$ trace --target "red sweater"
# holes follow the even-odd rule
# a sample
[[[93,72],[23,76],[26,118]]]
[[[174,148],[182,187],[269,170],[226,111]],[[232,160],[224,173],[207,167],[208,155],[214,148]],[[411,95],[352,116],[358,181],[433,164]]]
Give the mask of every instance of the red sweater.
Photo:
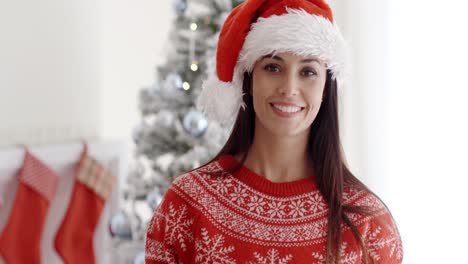
[[[146,242],[146,263],[276,263],[325,263],[328,207],[315,182],[313,177],[291,182],[274,183],[244,167],[232,174],[227,169],[238,164],[233,156],[227,155],[205,167],[180,176],[172,183],[155,213],[148,227]],[[344,193],[345,204],[371,206],[374,217],[352,214],[348,215],[361,233],[372,263],[401,263],[403,256],[402,244],[397,228],[385,206],[374,196],[366,192],[347,188]],[[341,252],[341,264],[362,263],[362,253],[350,229],[343,224]],[[221,176],[206,173],[206,171],[223,171]]]

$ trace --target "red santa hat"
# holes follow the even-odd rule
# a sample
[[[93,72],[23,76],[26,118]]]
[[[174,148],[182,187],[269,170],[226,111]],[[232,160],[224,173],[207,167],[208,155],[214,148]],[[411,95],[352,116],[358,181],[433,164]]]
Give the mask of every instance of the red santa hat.
[[[289,52],[301,56],[315,56],[325,62],[332,74],[332,78],[337,80],[339,88],[346,75],[346,44],[338,28],[334,23],[332,10],[324,0],[247,0],[231,11],[224,23],[220,33],[216,56],[216,66],[217,76],[203,82],[202,91],[198,99],[198,108],[207,114],[209,118],[225,124],[233,123],[240,108],[245,106],[242,97],[242,88],[244,72],[251,72],[256,61],[266,55],[284,52]]]

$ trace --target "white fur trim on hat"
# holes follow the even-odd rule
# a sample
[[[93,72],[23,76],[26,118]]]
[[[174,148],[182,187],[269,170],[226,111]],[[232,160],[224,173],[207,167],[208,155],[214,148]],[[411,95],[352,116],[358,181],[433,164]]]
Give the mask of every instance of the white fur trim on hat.
[[[316,15],[312,15],[301,9],[293,9],[287,8],[287,13],[280,16],[274,15],[267,18],[259,18],[257,22],[253,24],[250,31],[247,36],[241,51],[239,57],[235,70],[239,72],[251,72],[256,61],[265,55],[284,52],[290,52],[299,56],[315,56],[326,63],[327,69],[330,69],[332,73],[332,78],[340,82],[348,75],[346,67],[347,59],[347,48],[344,40],[338,27],[322,16]]]

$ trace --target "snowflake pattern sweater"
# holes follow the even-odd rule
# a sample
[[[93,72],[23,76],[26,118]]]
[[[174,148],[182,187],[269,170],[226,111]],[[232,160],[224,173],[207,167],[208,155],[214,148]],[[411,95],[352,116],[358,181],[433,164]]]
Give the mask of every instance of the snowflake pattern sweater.
[[[171,185],[154,215],[148,227],[145,253],[146,263],[233,263],[252,263],[286,264],[295,263],[325,263],[328,207],[324,199],[312,177],[290,182],[274,183],[243,166],[232,175],[228,169],[239,164],[233,156],[226,155],[209,165],[178,177]],[[347,214],[357,227],[367,248],[371,263],[402,263],[403,251],[400,236],[390,214],[382,203],[374,196],[368,193],[347,188],[344,193],[345,204],[372,206],[373,217],[356,214]],[[361,251],[350,229],[343,224],[341,251],[341,264],[363,263]],[[209,172],[222,172],[220,177]]]

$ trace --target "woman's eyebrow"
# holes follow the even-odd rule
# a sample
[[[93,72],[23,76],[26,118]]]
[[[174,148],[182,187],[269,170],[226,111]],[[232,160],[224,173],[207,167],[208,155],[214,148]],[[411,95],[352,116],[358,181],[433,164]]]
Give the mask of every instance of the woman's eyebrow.
[[[284,59],[276,55],[273,56],[270,54],[263,56],[260,61],[264,60],[266,58],[271,58],[279,61],[284,62]],[[319,60],[315,58],[308,58],[300,61],[301,63],[318,62],[316,63],[321,64],[323,63]]]
[[[285,61],[280,57],[276,55],[273,56],[272,54],[268,54],[268,55],[263,56],[260,61],[264,60],[266,58],[270,58],[283,62]]]
[[[318,62],[316,63],[321,64],[323,63],[318,59],[314,58],[311,58],[307,59],[301,60],[301,63]]]

